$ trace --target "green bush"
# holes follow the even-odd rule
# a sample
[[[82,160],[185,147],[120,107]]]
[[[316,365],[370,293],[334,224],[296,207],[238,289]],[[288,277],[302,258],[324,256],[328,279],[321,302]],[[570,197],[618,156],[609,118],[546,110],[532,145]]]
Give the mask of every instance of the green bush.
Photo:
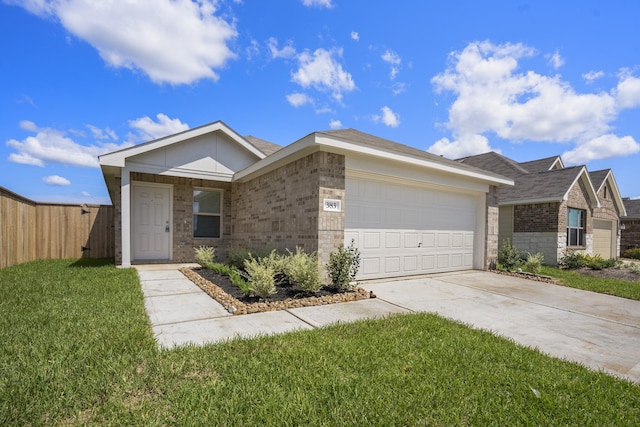
[[[282,269],[289,281],[303,291],[311,293],[317,293],[322,288],[322,284],[317,254],[307,254],[300,247],[296,247],[296,253],[289,252],[289,256],[283,257]]]
[[[207,264],[213,263],[215,255],[215,249],[216,248],[212,247],[201,246],[197,248],[194,248],[196,262],[203,267],[206,267]]]
[[[242,248],[230,248],[227,252],[226,264],[233,267],[237,268],[239,270],[244,270],[245,266],[245,261],[252,257],[257,258],[261,258],[269,256],[272,250],[265,248],[254,249]]]
[[[569,269],[577,269],[585,267],[595,270],[600,270],[615,267],[618,262],[616,259],[605,259],[598,255],[593,256],[568,249],[564,251],[564,252],[559,262],[560,266]]]
[[[333,285],[339,289],[344,290],[349,290],[356,286],[354,282],[360,265],[360,252],[355,246],[355,242],[352,238],[350,245],[347,249],[341,244],[336,253],[332,251],[327,268],[328,273]]]
[[[241,289],[241,290],[245,295],[249,295],[252,291],[251,287],[243,277],[240,271],[234,267],[222,264],[216,263],[212,263],[205,265],[205,267],[219,274],[227,276],[231,281],[234,285]]]
[[[247,274],[249,284],[253,293],[258,296],[265,299],[276,293],[275,280],[276,271],[272,263],[270,263],[269,257],[257,258],[251,257],[245,261],[244,266]]]
[[[540,251],[535,254],[528,253],[527,258],[525,262],[525,267],[528,272],[535,274],[539,274],[541,269],[542,262],[544,261],[544,255]]]
[[[519,250],[514,246],[512,246],[509,240],[505,240],[501,246],[498,252],[498,262],[508,271],[512,271],[516,269],[522,265],[522,258]]]
[[[640,248],[631,248],[633,249],[629,249],[624,253],[624,257],[627,258],[636,259],[640,259]]]

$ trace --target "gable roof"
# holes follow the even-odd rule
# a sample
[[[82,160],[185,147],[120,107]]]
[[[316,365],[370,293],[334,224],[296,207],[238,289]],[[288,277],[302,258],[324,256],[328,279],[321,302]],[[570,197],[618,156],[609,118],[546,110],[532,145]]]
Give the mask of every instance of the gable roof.
[[[458,159],[458,161],[502,174],[514,178],[514,187],[501,188],[498,193],[499,204],[508,205],[517,204],[553,202],[560,202],[568,200],[569,192],[577,182],[581,181],[586,189],[589,199],[595,207],[600,207],[597,191],[594,187],[589,174],[585,166],[578,166],[565,168],[560,157],[556,156],[520,163],[494,152],[489,152]]]
[[[640,219],[640,199],[636,199],[624,198],[623,201],[626,211],[626,215],[623,216],[623,219]]]
[[[528,173],[528,171],[515,161],[493,151],[459,159],[456,161],[482,169],[494,172],[508,177],[513,178],[521,174]]]
[[[557,168],[564,168],[564,164],[563,164],[560,156],[553,156],[542,159],[519,163],[521,167],[522,167],[531,173],[543,172]]]
[[[438,156],[419,149],[385,139],[353,129],[346,129],[342,130],[332,130],[312,133],[277,151],[234,175],[234,180],[245,180],[257,174],[261,174],[273,169],[286,159],[290,161],[321,149],[325,151],[333,152],[342,154],[353,153],[368,155],[389,160],[396,160],[443,172],[466,176],[496,185],[512,185],[513,181],[501,175]]]
[[[265,154],[268,155],[272,154],[282,148],[282,146],[276,144],[250,135],[244,137],[245,139]]]
[[[500,189],[498,197],[500,204],[519,204],[553,202],[560,202],[568,200],[569,194],[574,185],[580,181],[584,184],[589,198],[595,206],[599,206],[599,203],[596,192],[590,180],[585,166],[576,166],[562,169],[554,169],[538,173],[521,174],[515,178],[515,184],[513,187]]]
[[[260,160],[267,155],[252,143],[241,136],[222,121],[215,122],[147,142],[99,156],[99,162],[102,167],[124,167],[126,159],[138,155],[142,154],[183,141],[203,135],[217,131],[221,131],[233,140],[239,145],[254,155]]]
[[[610,193],[613,200],[616,205],[617,205],[620,216],[626,216],[626,210],[625,205],[620,194],[619,190],[611,169],[605,169],[603,170],[589,172],[590,177],[597,192],[599,192],[606,183],[609,182],[609,186],[611,189]]]

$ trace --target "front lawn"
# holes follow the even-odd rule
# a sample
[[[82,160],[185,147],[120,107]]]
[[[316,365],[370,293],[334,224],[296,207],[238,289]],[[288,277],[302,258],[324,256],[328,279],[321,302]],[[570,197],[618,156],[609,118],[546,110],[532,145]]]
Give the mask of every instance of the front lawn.
[[[542,266],[540,273],[558,279],[562,285],[579,289],[617,296],[635,300],[640,300],[640,282],[634,282],[612,278],[596,277],[585,275],[576,270],[569,270],[546,266]]]
[[[546,356],[484,332],[428,314],[405,315],[249,340],[236,340],[216,345],[159,351],[151,334],[135,270],[117,269],[106,261],[37,261],[0,270],[0,425],[407,425],[638,425],[640,418],[640,388],[622,380]]]

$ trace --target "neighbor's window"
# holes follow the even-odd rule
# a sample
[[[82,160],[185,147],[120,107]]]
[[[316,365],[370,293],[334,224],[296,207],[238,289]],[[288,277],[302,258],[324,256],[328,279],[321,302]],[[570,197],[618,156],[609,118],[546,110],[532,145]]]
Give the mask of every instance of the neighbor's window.
[[[221,220],[222,192],[209,190],[194,190],[193,197],[193,236],[197,238],[221,238]]]
[[[567,246],[584,246],[584,240],[586,217],[586,212],[580,209],[568,208],[567,217]]]

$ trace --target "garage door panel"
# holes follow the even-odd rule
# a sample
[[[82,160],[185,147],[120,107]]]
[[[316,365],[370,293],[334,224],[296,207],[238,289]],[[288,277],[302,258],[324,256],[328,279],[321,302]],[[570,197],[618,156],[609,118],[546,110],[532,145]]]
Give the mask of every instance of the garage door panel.
[[[473,256],[478,198],[472,194],[452,193],[439,190],[349,177],[346,182],[345,246],[354,239],[361,253],[361,270],[357,279],[368,279],[400,276],[405,275],[431,273],[473,268]]]

